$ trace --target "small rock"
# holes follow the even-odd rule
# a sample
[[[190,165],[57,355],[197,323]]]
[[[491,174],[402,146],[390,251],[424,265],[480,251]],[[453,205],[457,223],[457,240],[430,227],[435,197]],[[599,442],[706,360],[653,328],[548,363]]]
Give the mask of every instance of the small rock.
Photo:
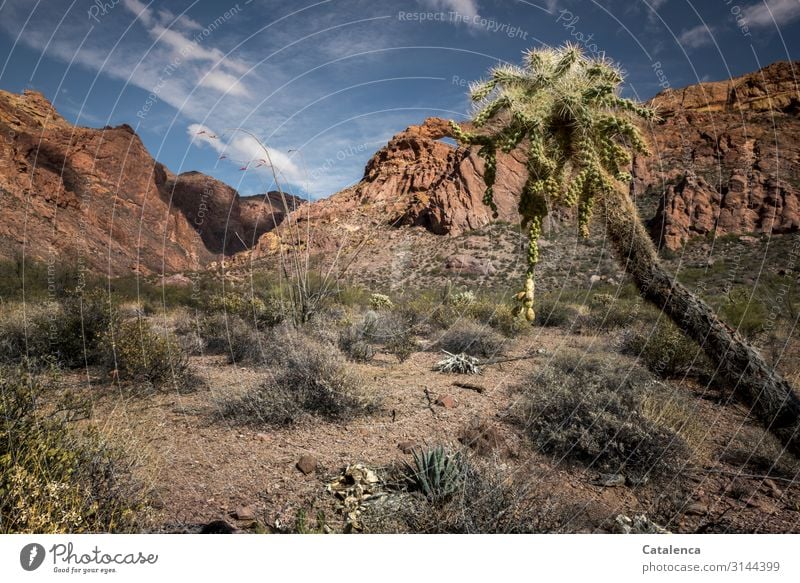
[[[767,489],[770,496],[774,498],[782,498],[783,494],[782,490],[780,490],[772,479],[766,478],[764,481],[764,485]]]
[[[436,404],[443,407],[447,409],[452,409],[457,407],[457,401],[453,396],[448,394],[449,395],[443,395],[437,398]]]
[[[601,280],[601,276],[595,274],[591,276],[589,280],[592,285],[599,283]]]
[[[606,487],[611,487],[624,486],[626,481],[625,476],[621,474],[600,474],[593,482],[594,484]]]
[[[260,441],[265,442],[270,440],[270,436],[268,434],[262,433],[258,433],[257,435],[256,433],[256,438]]]
[[[251,521],[256,519],[256,514],[253,508],[249,506],[240,506],[242,507],[237,507],[233,513],[234,518],[241,521]]]
[[[303,474],[307,475],[315,471],[318,464],[318,460],[314,456],[308,455],[303,455],[299,460],[296,465],[297,469],[301,471]]]
[[[688,505],[683,513],[687,515],[703,516],[708,514],[708,507],[704,504],[699,502],[695,502]]]
[[[419,447],[418,442],[412,441],[403,441],[399,443],[398,442],[397,446],[403,453],[408,454],[412,453],[416,449]]]

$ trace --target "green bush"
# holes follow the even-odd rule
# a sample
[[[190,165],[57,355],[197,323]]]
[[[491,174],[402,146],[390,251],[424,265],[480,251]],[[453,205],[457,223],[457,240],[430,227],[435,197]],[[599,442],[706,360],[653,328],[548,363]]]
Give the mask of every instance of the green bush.
[[[45,402],[61,392],[52,374],[34,376],[22,367],[4,367],[0,372],[0,533],[65,533],[134,531],[146,509],[143,491],[132,475],[132,467],[120,452],[110,447],[94,432],[79,432],[73,428],[73,421],[84,415],[86,407],[65,396],[58,402],[45,406]]]
[[[529,381],[519,387],[521,398],[518,407],[518,420],[535,445],[558,460],[570,460],[587,464],[595,470],[622,474],[637,479],[673,473],[687,457],[688,449],[683,439],[670,430],[653,422],[643,413],[643,401],[654,380],[642,369],[634,369],[575,354],[563,356],[548,365]]]
[[[17,363],[31,357],[50,360],[66,367],[78,367],[97,363],[100,355],[99,342],[102,335],[108,331],[115,319],[115,313],[105,295],[99,292],[80,295],[69,295],[56,302],[43,302],[23,308],[19,305],[4,309],[0,321],[0,362]]]
[[[247,322],[251,322],[257,326],[273,327],[283,322],[289,317],[291,310],[286,300],[273,296],[262,298],[253,294],[246,294],[235,291],[229,291],[223,294],[214,295],[209,299],[208,308],[212,311],[221,312],[231,315],[235,315]]]
[[[575,306],[564,302],[554,301],[546,301],[539,304],[536,308],[536,324],[543,327],[569,327],[577,320],[580,315],[579,309]]]
[[[310,415],[331,421],[345,421],[374,411],[378,403],[377,399],[364,393],[362,386],[364,381],[350,368],[341,352],[334,346],[322,343],[296,331],[292,336],[285,335],[278,369],[271,379],[240,397],[224,400],[221,404],[221,416],[246,424],[284,426],[296,423],[306,415]]]
[[[120,381],[132,381],[138,390],[146,391],[150,388],[157,388],[170,383],[176,388],[181,389],[189,388],[189,374],[187,358],[176,338],[169,334],[156,332],[146,318],[122,321],[113,332],[109,332],[102,343],[106,347],[105,364],[107,372]]]
[[[513,307],[503,303],[496,303],[486,300],[478,300],[468,305],[465,311],[465,314],[478,322],[486,324],[495,330],[510,338],[517,336],[526,330],[530,329],[530,325],[522,318],[519,315]]]
[[[736,289],[729,294],[726,300],[719,309],[720,318],[747,338],[754,338],[764,330],[764,326],[769,320],[770,310],[765,303],[755,297],[751,297],[751,289]]]
[[[647,369],[664,378],[670,378],[682,376],[695,371],[702,371],[710,368],[708,359],[698,344],[683,333],[670,320],[662,319],[653,328],[641,326],[634,330],[626,332],[623,340],[622,349],[623,353],[633,356],[640,360]]]

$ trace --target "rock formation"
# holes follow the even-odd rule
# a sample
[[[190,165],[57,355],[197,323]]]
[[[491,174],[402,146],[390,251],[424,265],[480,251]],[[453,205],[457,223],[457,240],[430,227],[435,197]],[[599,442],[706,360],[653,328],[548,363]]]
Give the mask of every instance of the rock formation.
[[[651,128],[652,157],[634,162],[635,188],[637,192],[659,198],[658,209],[650,224],[654,238],[669,249],[676,249],[693,235],[740,233],[787,233],[800,229],[800,96],[794,72],[797,64],[778,62],[756,72],[727,81],[700,84],[677,90],[664,91],[651,100],[664,120]]]
[[[0,194],[4,203],[0,226],[0,258],[24,257],[28,260],[119,275],[131,272],[166,273],[203,268],[221,254],[232,254],[245,248],[257,235],[273,227],[283,216],[282,210],[271,219],[264,218],[276,204],[272,194],[260,198],[265,201],[260,209],[257,196],[243,203],[234,189],[201,173],[186,173],[176,177],[152,158],[134,131],[127,125],[97,129],[75,127],[62,118],[43,95],[28,90],[21,95],[0,91]]]

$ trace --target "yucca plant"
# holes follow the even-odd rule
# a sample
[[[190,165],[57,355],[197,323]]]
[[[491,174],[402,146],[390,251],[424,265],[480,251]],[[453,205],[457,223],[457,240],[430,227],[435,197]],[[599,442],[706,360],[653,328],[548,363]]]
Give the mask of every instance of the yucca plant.
[[[464,353],[454,354],[444,351],[446,356],[434,365],[434,371],[450,374],[480,374],[481,370],[478,359]]]
[[[578,207],[578,232],[585,237],[597,202],[610,242],[644,298],[656,305],[686,334],[698,342],[720,372],[757,417],[795,454],[800,454],[800,400],[789,383],[750,346],[739,333],[725,325],[705,302],[676,281],[662,266],[630,196],[630,166],[633,152],[648,153],[636,121],[655,121],[655,111],[618,94],[623,78],[620,69],[605,58],[587,58],[575,44],[557,48],[544,47],[525,52],[522,66],[500,65],[491,69],[488,79],[471,86],[471,99],[477,104],[473,122],[477,131],[470,133],[453,121],[453,136],[465,144],[480,146],[479,154],[484,158],[485,202],[496,212],[492,189],[496,173],[496,152],[524,149],[529,177],[519,195],[519,212],[530,236],[524,289],[516,295],[522,315],[531,322],[534,318],[534,271],[539,259],[538,241],[543,218],[553,206]]]
[[[413,463],[406,463],[406,476],[413,488],[419,491],[432,503],[437,503],[445,500],[452,495],[462,486],[467,466],[467,462],[461,453],[451,451],[445,447],[440,445],[432,448],[413,451]]]

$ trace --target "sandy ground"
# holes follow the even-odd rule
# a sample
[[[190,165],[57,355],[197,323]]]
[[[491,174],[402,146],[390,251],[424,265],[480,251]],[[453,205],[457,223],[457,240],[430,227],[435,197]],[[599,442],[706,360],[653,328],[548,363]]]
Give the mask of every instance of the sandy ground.
[[[602,354],[612,344],[609,336],[578,336],[558,329],[542,329],[513,343],[508,355],[536,354],[530,359],[488,366],[481,376],[442,375],[431,370],[439,355],[433,352],[417,352],[402,365],[392,356],[379,354],[372,363],[357,366],[368,390],[383,397],[381,411],[348,424],[334,424],[310,418],[286,430],[233,425],[214,416],[220,399],[255,388],[270,375],[270,370],[231,365],[221,356],[192,357],[191,366],[202,382],[192,394],[164,392],[145,398],[126,398],[93,378],[91,385],[96,423],[106,435],[132,452],[142,466],[141,474],[153,491],[155,530],[190,531],[207,522],[221,518],[243,528],[252,527],[253,519],[236,521],[236,511],[249,510],[264,527],[292,524],[299,510],[313,517],[320,508],[330,514],[334,504],[324,486],[348,464],[359,462],[378,469],[411,459],[397,447],[400,442],[411,441],[422,444],[455,443],[466,427],[481,421],[495,427],[506,443],[497,458],[536,490],[555,493],[574,509],[574,530],[604,529],[617,514],[653,514],[664,486],[606,487],[594,484],[598,472],[553,461],[533,450],[524,436],[507,418],[515,397],[513,387],[561,351],[571,349]],[[797,532],[800,528],[800,489],[793,483],[747,476],[749,469],[716,461],[733,433],[751,425],[742,406],[716,404],[719,397],[698,386],[683,389],[703,424],[708,427],[706,461],[681,479],[690,493],[686,507],[670,515],[669,529],[691,533],[696,531]],[[316,471],[306,475],[295,467],[302,455],[312,455],[319,463]],[[435,404],[437,397],[453,395],[458,406],[448,409]],[[473,382],[487,389],[482,393],[454,386],[453,381]],[[86,388],[87,379],[76,377],[71,381]]]

